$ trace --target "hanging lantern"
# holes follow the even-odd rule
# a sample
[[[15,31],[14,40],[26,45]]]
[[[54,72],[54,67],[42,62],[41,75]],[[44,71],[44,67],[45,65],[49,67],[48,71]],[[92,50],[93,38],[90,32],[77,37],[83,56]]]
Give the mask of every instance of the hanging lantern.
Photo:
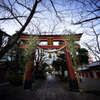
[[[49,58],[51,58],[51,53],[49,53]]]
[[[60,54],[57,50],[57,56],[60,56]]]
[[[44,51],[42,51],[41,56],[44,56]]]

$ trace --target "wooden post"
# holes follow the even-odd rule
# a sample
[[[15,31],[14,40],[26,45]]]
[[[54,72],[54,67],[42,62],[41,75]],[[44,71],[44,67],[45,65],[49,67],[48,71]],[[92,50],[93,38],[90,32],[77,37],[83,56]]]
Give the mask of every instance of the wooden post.
[[[24,90],[32,90],[32,76],[34,64],[35,52],[33,52],[30,59],[28,63],[28,65],[26,73],[25,81],[24,86]]]
[[[69,90],[72,91],[79,91],[78,83],[76,78],[75,75],[72,63],[72,61],[69,51],[68,53],[68,48],[66,46],[65,51],[65,53],[67,65],[69,78]]]

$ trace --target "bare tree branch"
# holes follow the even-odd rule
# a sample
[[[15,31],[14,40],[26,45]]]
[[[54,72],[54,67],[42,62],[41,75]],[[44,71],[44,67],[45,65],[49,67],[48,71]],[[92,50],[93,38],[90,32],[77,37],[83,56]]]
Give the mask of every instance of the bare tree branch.
[[[18,22],[22,27],[23,25],[22,24],[17,18],[13,12],[12,6],[10,1],[8,0],[9,3],[11,7],[10,12],[12,15]]]
[[[8,17],[0,18],[0,20],[11,20],[17,18],[21,18],[26,17],[28,16],[17,16],[15,17]]]
[[[76,23],[72,22],[71,24],[76,25],[81,24],[85,22],[87,22],[98,19],[100,18],[100,16],[98,16],[93,18],[92,18],[81,21]]]
[[[32,10],[21,3],[17,0],[15,1],[20,5],[24,7],[30,11]]]
[[[85,43],[86,45],[89,49],[89,51],[90,49],[92,53],[97,57],[98,57],[99,61],[100,60],[100,56],[99,58],[98,54],[95,53],[87,43]]]
[[[99,36],[96,32],[93,26],[93,22],[92,24],[92,28],[94,33],[95,33],[97,45],[98,50],[100,51],[99,43],[98,36]]]
[[[61,19],[58,14],[56,9],[52,1],[53,0],[50,0],[51,3],[56,14],[56,15],[59,19],[61,22]]]

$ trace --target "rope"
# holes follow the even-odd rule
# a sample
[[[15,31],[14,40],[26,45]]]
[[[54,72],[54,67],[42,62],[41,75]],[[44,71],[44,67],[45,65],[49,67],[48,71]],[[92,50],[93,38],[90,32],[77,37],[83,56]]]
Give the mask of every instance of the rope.
[[[35,47],[45,52],[50,53],[57,52],[64,48],[65,47],[66,47],[67,44],[65,45],[59,49],[57,50],[50,51],[46,50],[44,50],[41,48],[37,46]]]

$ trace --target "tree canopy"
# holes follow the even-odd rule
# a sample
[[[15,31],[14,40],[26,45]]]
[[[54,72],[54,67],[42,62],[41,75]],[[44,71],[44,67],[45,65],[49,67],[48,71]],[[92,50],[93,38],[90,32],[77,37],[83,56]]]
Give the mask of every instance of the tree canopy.
[[[77,50],[78,54],[78,58],[79,62],[80,65],[84,64],[88,64],[89,63],[88,59],[89,61],[88,52],[85,48],[81,48]]]

